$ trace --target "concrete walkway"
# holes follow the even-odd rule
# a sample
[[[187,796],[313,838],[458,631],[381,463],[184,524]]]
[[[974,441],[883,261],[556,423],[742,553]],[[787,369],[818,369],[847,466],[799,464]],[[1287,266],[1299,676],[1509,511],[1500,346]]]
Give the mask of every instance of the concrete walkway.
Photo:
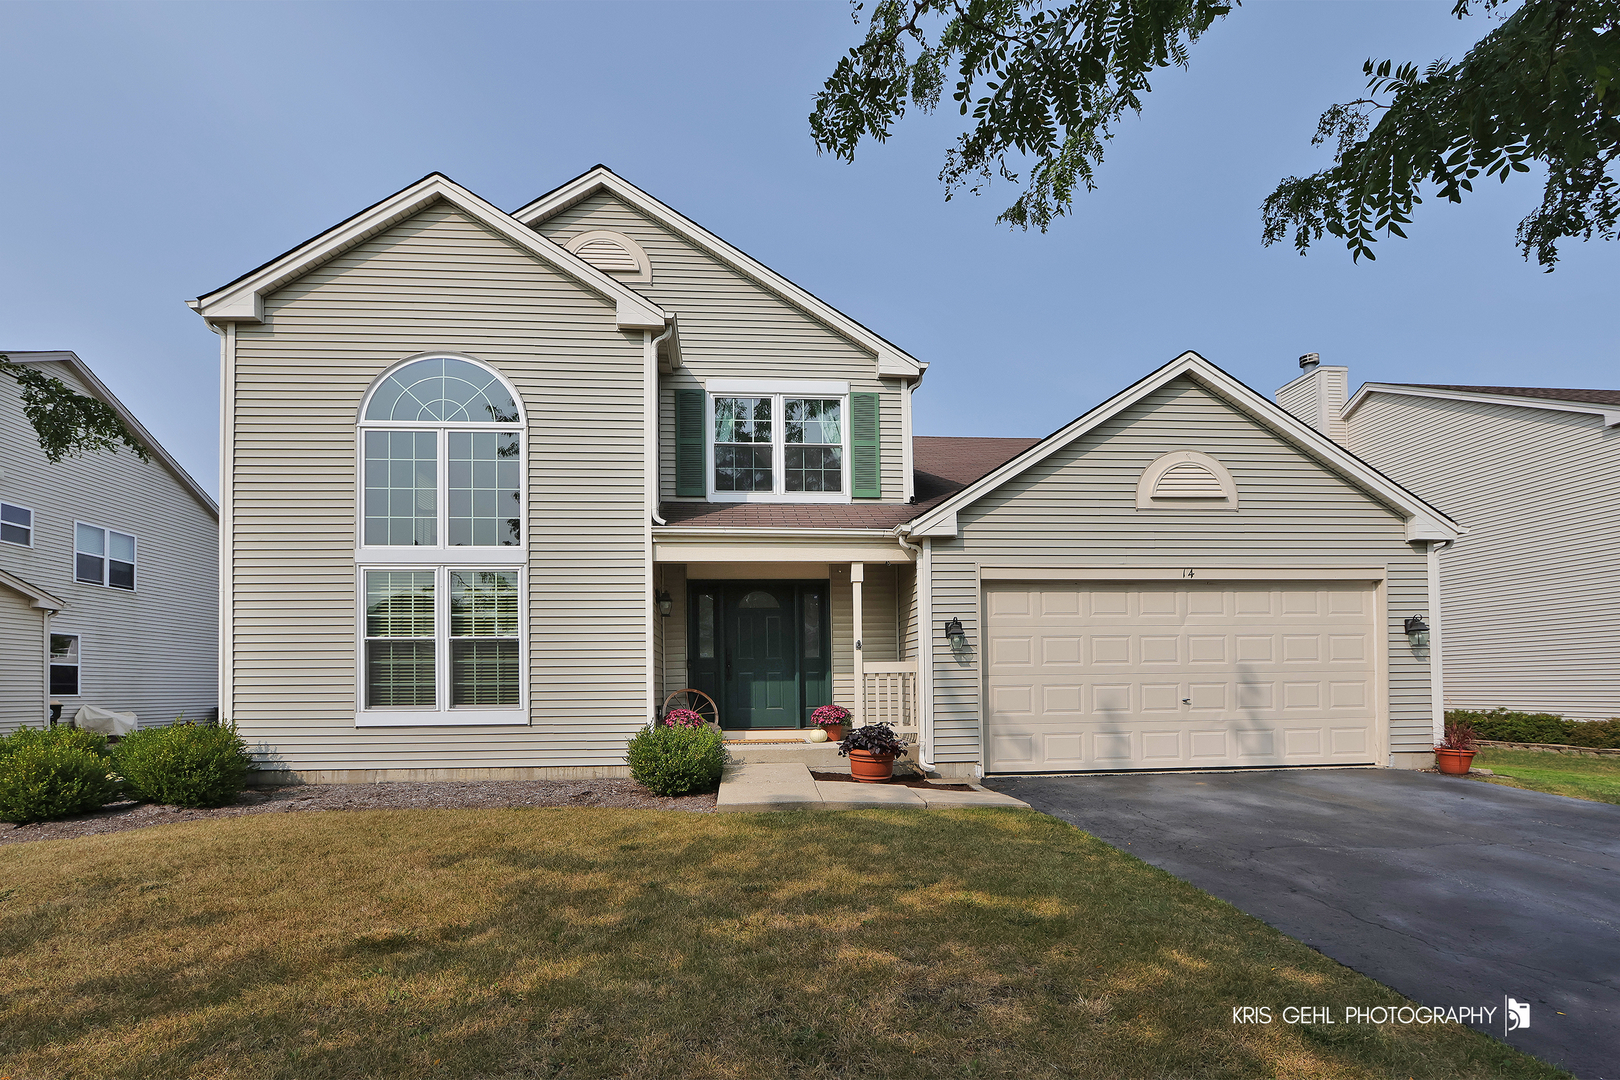
[[[899,806],[919,809],[981,806],[1027,808],[1028,804],[1010,796],[977,787],[970,791],[935,790],[897,785],[818,781],[812,777],[808,766],[801,762],[743,762],[728,767],[719,789],[716,808],[718,812],[759,812],[795,809],[818,809],[831,810],[881,806]],[[971,783],[964,780],[940,780],[941,785]]]

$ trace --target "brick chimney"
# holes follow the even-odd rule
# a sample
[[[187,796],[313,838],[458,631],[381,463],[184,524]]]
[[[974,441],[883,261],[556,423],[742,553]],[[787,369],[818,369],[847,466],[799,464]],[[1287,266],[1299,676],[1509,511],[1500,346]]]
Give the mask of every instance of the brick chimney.
[[[1343,446],[1348,446],[1348,431],[1342,413],[1348,397],[1348,368],[1343,366],[1323,366],[1318,353],[1308,353],[1298,358],[1302,374],[1276,391],[1275,400],[1281,407]]]

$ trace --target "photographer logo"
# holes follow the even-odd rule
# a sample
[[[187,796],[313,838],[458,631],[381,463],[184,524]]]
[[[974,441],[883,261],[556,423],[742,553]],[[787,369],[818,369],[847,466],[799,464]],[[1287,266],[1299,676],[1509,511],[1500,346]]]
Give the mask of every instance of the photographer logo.
[[[1505,1032],[1510,1032],[1530,1028],[1530,1004],[1526,1002],[1520,1002],[1511,997],[1504,997],[1504,1022]]]

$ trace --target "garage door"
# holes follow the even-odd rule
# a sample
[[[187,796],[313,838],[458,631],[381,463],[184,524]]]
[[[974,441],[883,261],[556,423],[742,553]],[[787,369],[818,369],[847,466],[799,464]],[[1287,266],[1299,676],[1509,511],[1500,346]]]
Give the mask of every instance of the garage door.
[[[987,583],[987,770],[999,772],[1078,771],[1238,766],[1355,764],[1375,762],[1376,707],[1382,693],[1377,681],[1374,586],[1368,582],[1291,582],[1134,583]]]

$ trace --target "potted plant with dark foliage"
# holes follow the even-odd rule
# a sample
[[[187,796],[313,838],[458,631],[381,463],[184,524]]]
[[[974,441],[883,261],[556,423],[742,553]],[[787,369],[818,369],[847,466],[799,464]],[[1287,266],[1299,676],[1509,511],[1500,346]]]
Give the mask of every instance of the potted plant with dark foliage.
[[[905,744],[889,725],[880,723],[862,726],[849,733],[840,743],[839,754],[850,758],[852,776],[860,782],[880,782],[889,780],[893,774],[894,759],[905,752]]]
[[[839,706],[830,704],[816,708],[811,717],[811,722],[824,731],[830,741],[841,741],[844,736],[844,726],[851,716],[849,711]]]
[[[1444,729],[1445,740],[1435,749],[1437,765],[1441,773],[1452,775],[1467,775],[1476,752],[1477,737],[1471,723],[1463,719],[1447,719]]]

